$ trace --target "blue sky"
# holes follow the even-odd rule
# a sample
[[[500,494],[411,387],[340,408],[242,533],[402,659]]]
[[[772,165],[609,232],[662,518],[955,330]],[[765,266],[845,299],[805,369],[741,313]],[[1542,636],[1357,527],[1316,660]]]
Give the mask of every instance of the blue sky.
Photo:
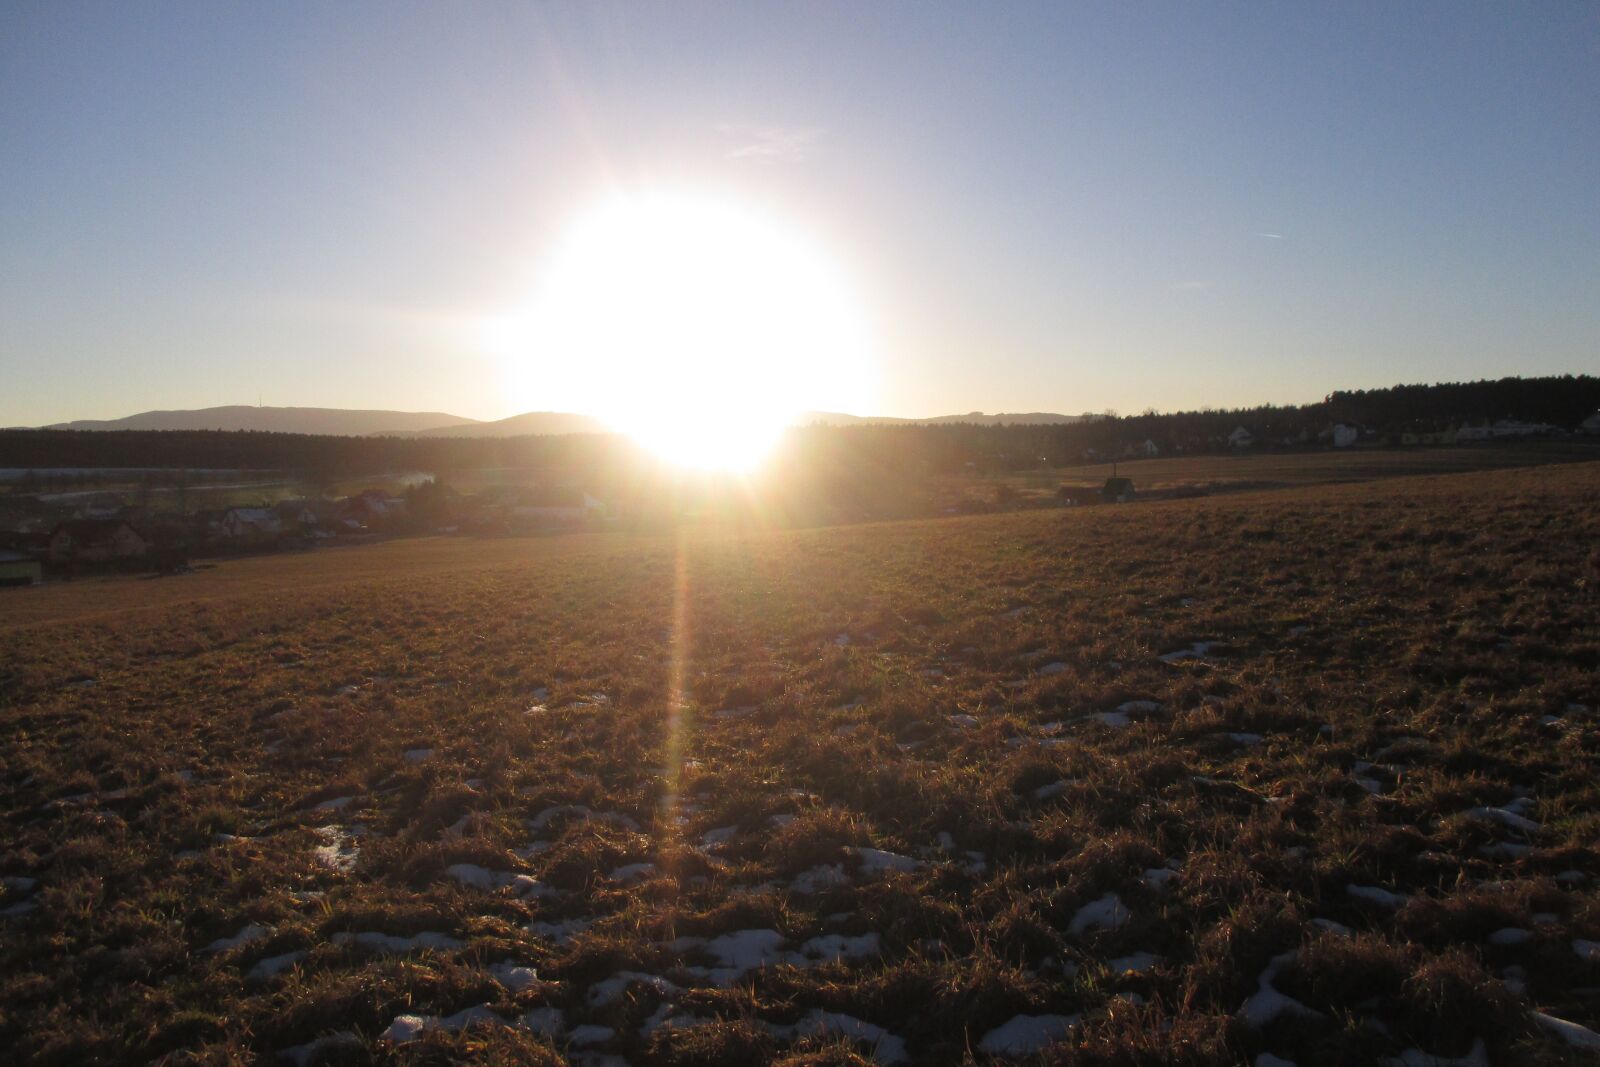
[[[1313,400],[1333,388],[1600,369],[1600,13],[1595,4],[591,4],[97,4],[10,2],[0,16],[0,426],[231,403],[432,409],[488,419],[545,406],[535,388],[512,392],[471,325],[525,300],[540,263],[574,216],[610,187],[684,187],[760,206],[828,249],[873,324],[879,413],[1180,408]]]

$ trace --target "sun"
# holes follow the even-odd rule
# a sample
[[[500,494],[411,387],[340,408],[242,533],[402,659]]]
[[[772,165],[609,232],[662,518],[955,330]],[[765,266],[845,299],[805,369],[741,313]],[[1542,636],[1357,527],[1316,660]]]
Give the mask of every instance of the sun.
[[[526,308],[488,323],[491,343],[505,361],[519,399],[540,410],[573,410],[596,415],[668,461],[704,469],[748,470],[760,462],[798,413],[810,410],[860,410],[873,385],[866,324],[844,274],[821,246],[779,218],[730,199],[684,192],[655,191],[613,196],[577,219],[552,249]]]

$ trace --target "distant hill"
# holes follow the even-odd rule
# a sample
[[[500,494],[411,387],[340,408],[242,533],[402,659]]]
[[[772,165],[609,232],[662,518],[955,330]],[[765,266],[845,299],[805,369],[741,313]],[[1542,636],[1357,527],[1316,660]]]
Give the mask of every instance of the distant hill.
[[[495,421],[447,424],[416,430],[385,430],[382,435],[424,438],[475,438],[608,432],[609,428],[599,419],[582,414],[555,412],[530,412]]]
[[[295,407],[258,407],[235,405],[192,410],[150,411],[114,420],[81,420],[51,425],[45,429],[96,431],[139,430],[202,430],[257,431],[340,436],[363,436],[385,431],[408,432],[475,424],[475,420],[438,412],[412,412]]]
[[[608,432],[605,422],[593,416],[564,412],[529,412],[494,421],[481,421],[443,413],[235,405],[192,410],[151,411],[113,420],[81,420],[51,425],[44,429],[85,431],[170,430],[260,431],[331,436],[383,436],[413,438],[486,438]],[[817,411],[801,413],[794,421],[796,425],[933,425],[962,423],[986,426],[1009,425],[1062,425],[1093,421],[1100,416],[1047,413],[972,413],[918,418],[855,415]]]

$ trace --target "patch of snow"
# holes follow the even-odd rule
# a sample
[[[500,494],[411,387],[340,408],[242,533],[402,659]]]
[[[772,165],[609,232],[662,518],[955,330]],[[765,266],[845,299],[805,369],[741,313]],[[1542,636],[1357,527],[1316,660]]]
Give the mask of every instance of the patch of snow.
[[[613,1039],[616,1035],[615,1030],[609,1027],[595,1024],[583,1024],[572,1029],[568,1035],[568,1040],[571,1045],[579,1047],[604,1043]]]
[[[1033,793],[1034,798],[1038,800],[1050,799],[1059,795],[1080,782],[1076,779],[1060,779],[1054,782],[1036,788]]]
[[[1082,1018],[1078,1015],[1035,1015],[1018,1014],[1000,1026],[989,1031],[980,1041],[978,1047],[984,1053],[997,1056],[1025,1056],[1038,1053],[1066,1037]]]
[[[1581,1025],[1536,1011],[1531,1013],[1533,1020],[1541,1026],[1558,1036],[1571,1047],[1590,1050],[1600,1050],[1600,1034]]]
[[[510,959],[488,966],[488,972],[493,979],[513,993],[520,993],[537,985],[539,981],[536,971],[533,967],[516,963]]]
[[[851,849],[861,860],[861,872],[865,874],[875,874],[887,872],[912,872],[923,866],[922,862],[913,858],[887,851],[871,848],[860,847]]]
[[[907,1056],[904,1041],[881,1027],[844,1014],[817,1009],[792,1026],[781,1029],[799,1036],[841,1036],[853,1041],[872,1046],[872,1058],[881,1064],[890,1065],[906,1062]]]
[[[438,951],[453,951],[463,948],[465,944],[461,940],[439,932],[425,931],[409,937],[405,937],[378,932],[339,932],[332,935],[331,940],[333,944],[352,945],[373,952],[401,954],[422,949]]]
[[[1096,929],[1113,930],[1125,925],[1133,916],[1116,894],[1108,893],[1100,898],[1082,906],[1075,914],[1068,926],[1068,932],[1075,937]]]
[[[446,1017],[405,1014],[396,1017],[380,1037],[395,1044],[403,1044],[418,1039],[426,1030],[457,1031],[480,1022],[492,1022],[504,1024],[504,1020],[486,1004],[467,1008]]]
[[[1276,990],[1274,983],[1277,976],[1294,957],[1294,953],[1287,953],[1273,958],[1258,978],[1258,991],[1245,1000],[1237,1014],[1245,1024],[1253,1029],[1262,1029],[1282,1015],[1288,1014],[1306,1018],[1320,1018],[1323,1014]]]
[[[1525,929],[1513,927],[1508,927],[1495,930],[1486,938],[1488,944],[1500,947],[1510,947],[1522,945],[1532,940],[1534,936],[1532,932]]]
[[[1061,661],[1053,661],[1040,668],[1037,673],[1042,676],[1050,676],[1063,673],[1069,670],[1069,665]]]
[[[313,849],[313,858],[324,866],[336,871],[347,872],[353,869],[359,857],[360,847],[353,840],[361,835],[363,829],[359,826],[343,827],[331,825],[318,828],[314,831],[325,843]]]
[[[731,825],[707,830],[700,838],[701,848],[709,850],[714,849],[732,840],[738,834],[738,826]]]
[[[1404,905],[1408,901],[1409,897],[1375,886],[1363,886],[1351,884],[1346,886],[1346,894],[1352,897],[1384,908],[1396,909]]]
[[[1162,706],[1159,702],[1145,699],[1127,701],[1117,706],[1114,710],[1125,715],[1142,713],[1147,714],[1160,711]]]
[[[403,756],[408,763],[417,764],[421,763],[431,758],[434,753],[434,749],[430,748],[415,748],[404,751]]]
[[[623,971],[590,986],[586,994],[586,1001],[590,1007],[601,1007],[619,1000],[629,987],[636,984],[646,986],[662,996],[667,996],[680,992],[681,988],[663,977],[642,972]]]
[[[1470,809],[1462,813],[1464,816],[1484,821],[1492,821],[1525,834],[1534,834],[1543,828],[1540,824],[1506,807],[1483,806]]]
[[[1112,728],[1125,728],[1131,725],[1132,721],[1127,714],[1119,710],[1119,711],[1096,713],[1091,717],[1102,724]]]
[[[298,1067],[306,1067],[320,1059],[324,1052],[339,1049],[359,1049],[362,1045],[360,1036],[353,1031],[345,1030],[319,1037],[310,1042],[281,1050],[278,1054],[279,1058],[288,1059]]]
[[[564,1013],[558,1008],[548,1006],[532,1009],[517,1019],[519,1025],[534,1032],[553,1039],[559,1038],[565,1032],[566,1026]]]
[[[1168,883],[1178,875],[1177,871],[1170,868],[1152,868],[1144,870],[1140,877],[1140,882],[1150,889],[1159,891],[1164,890]]]
[[[1349,927],[1334,920],[1320,917],[1312,919],[1312,924],[1329,933],[1345,937],[1353,937],[1354,933]]]
[[[848,647],[851,643],[851,639],[848,633],[841,632],[833,639],[833,643],[838,647]]]
[[[36,878],[24,876],[6,876],[0,879],[0,884],[12,892],[20,894],[30,893],[36,888],[38,883]]]
[[[247,972],[245,977],[250,980],[264,980],[282,973],[307,958],[308,953],[302,949],[261,959]]]
[[[351,796],[342,796],[318,803],[313,810],[319,812],[334,811],[341,810],[354,802],[358,798]]]
[[[1578,939],[1574,939],[1571,944],[1573,950],[1580,959],[1588,963],[1600,963],[1600,942]]]
[[[1230,732],[1223,735],[1232,741],[1240,745],[1251,746],[1259,744],[1264,740],[1263,735],[1257,733],[1245,732]]]
[[[1511,860],[1519,859],[1532,851],[1532,846],[1512,842],[1499,841],[1486,845],[1480,846],[1477,851],[1481,855],[1487,858]]]
[[[875,931],[854,937],[835,934],[814,937],[801,944],[797,954],[808,961],[825,962],[829,963],[880,955],[881,951],[880,937]]]
[[[444,873],[464,886],[487,891],[510,888],[516,897],[534,898],[553,895],[555,890],[529,875],[504,871],[491,871],[477,864],[458,863],[447,867]]]
[[[703,947],[705,952],[715,958],[720,967],[741,972],[773,965],[784,961],[785,955],[781,950],[787,940],[779,932],[769,929],[751,929],[728,933],[707,941]]]
[[[825,888],[850,884],[850,878],[845,872],[842,864],[818,865],[803,872],[794,879],[790,886],[791,891],[807,894],[815,893]]]
[[[208,953],[226,952],[252,942],[266,938],[273,932],[269,927],[257,924],[249,924],[242,928],[234,936],[216,939],[201,951]]]
[[[655,873],[656,869],[654,863],[644,862],[637,862],[619,867],[610,872],[609,877],[611,881],[625,884],[649,877]]]
[[[947,720],[952,726],[963,729],[973,728],[979,725],[980,721],[977,717],[967,714],[954,714],[947,716]]]

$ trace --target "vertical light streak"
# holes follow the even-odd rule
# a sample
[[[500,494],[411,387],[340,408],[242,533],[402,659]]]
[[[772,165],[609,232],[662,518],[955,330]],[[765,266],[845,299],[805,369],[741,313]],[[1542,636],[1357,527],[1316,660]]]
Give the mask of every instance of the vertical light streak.
[[[687,731],[688,697],[686,685],[690,645],[688,614],[690,581],[686,530],[680,525],[677,530],[672,613],[669,634],[669,664],[664,757],[662,772],[664,787],[661,803],[660,832],[669,844],[675,845],[681,833],[677,809],[685,739]]]

